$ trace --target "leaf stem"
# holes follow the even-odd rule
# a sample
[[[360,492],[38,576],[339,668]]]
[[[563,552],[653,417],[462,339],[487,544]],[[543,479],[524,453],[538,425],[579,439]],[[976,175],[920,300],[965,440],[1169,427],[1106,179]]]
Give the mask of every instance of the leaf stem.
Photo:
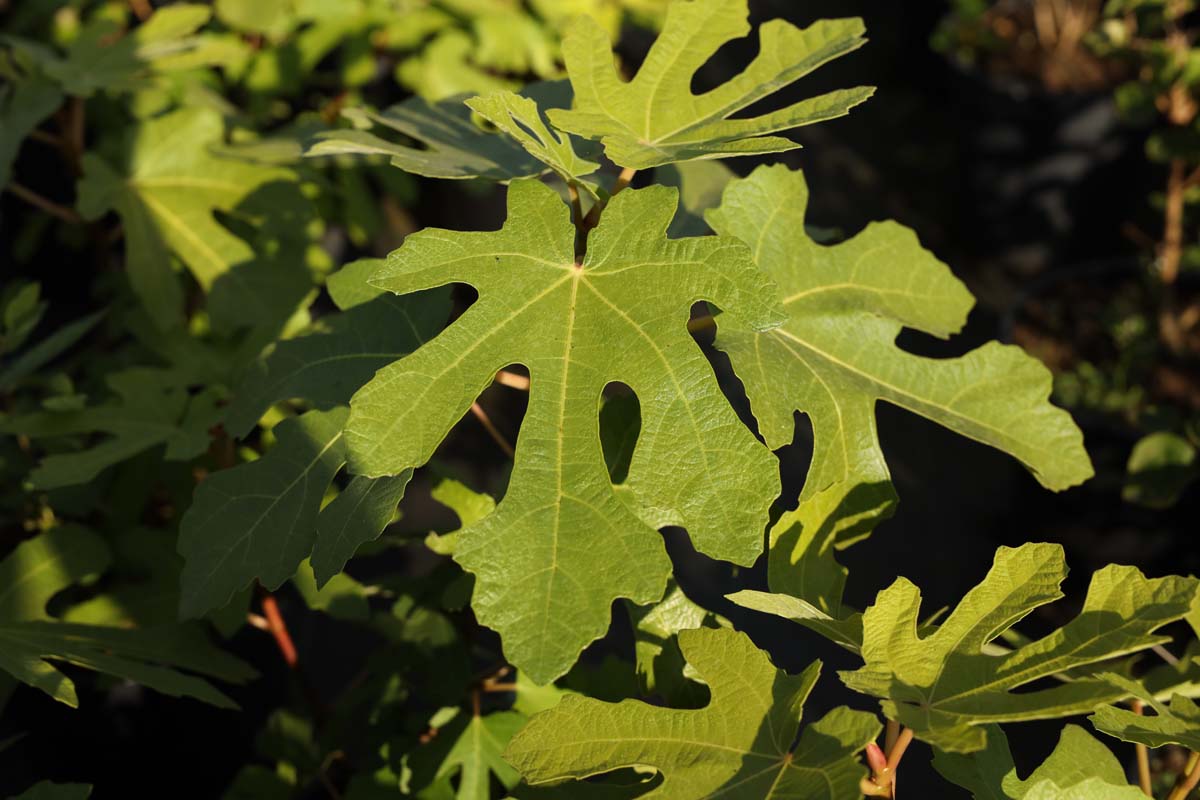
[[[619,174],[610,193],[610,197],[617,195],[621,191],[629,186],[637,172],[635,168],[625,167]]]
[[[864,795],[875,797],[894,798],[897,784],[896,775],[900,761],[914,737],[913,729],[900,727],[898,723],[888,719],[888,726],[884,744],[888,744],[886,765],[881,769],[874,770],[871,776],[860,783],[860,789]],[[892,738],[893,730],[896,731],[894,741]]]
[[[10,192],[31,205],[57,218],[70,224],[82,224],[83,220],[73,209],[50,200],[20,184],[15,182],[10,182],[5,188]]]
[[[1145,795],[1152,798],[1153,794],[1148,749],[1144,744],[1136,743],[1135,746],[1139,786]],[[1144,702],[1138,698],[1132,701],[1132,711],[1139,716],[1144,713]]]
[[[900,732],[900,726],[898,722],[891,719],[887,719],[886,726],[884,752],[889,754],[895,746]]]
[[[1193,751],[1190,756],[1185,771],[1180,778],[1166,800],[1184,800],[1197,785],[1200,781],[1200,753]]]
[[[574,248],[577,265],[581,264],[586,248],[586,239],[588,230],[582,208],[581,200],[577,185],[574,181],[567,181],[567,188],[572,210],[572,222],[575,228],[575,241]]]
[[[492,422],[489,416],[479,403],[476,402],[472,404],[471,411],[487,432],[509,459],[513,458],[515,454],[514,448]]]

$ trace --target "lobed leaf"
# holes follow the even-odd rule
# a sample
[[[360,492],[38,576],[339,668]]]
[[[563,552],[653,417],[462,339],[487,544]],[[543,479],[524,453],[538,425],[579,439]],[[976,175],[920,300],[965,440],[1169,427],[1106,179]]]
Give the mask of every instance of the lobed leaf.
[[[770,583],[772,590],[796,595],[837,620],[846,617],[840,603],[845,574],[832,552],[867,534],[879,519],[891,513],[896,499],[876,430],[875,407],[880,399],[924,416],[956,432],[1014,455],[1048,488],[1064,489],[1088,478],[1093,472],[1079,431],[1066,412],[1048,403],[1052,377],[1046,368],[1016,347],[990,343],[960,358],[930,359],[904,352],[894,341],[905,326],[944,338],[961,328],[974,301],[969,292],[907,229],[891,222],[872,224],[852,239],[834,246],[817,245],[804,230],[808,191],[803,175],[781,166],[760,166],[750,177],[729,183],[720,206],[705,215],[715,231],[747,242],[758,266],[782,287],[789,322],[774,330],[761,333],[739,323],[736,313],[719,316],[716,346],[726,352],[744,384],[762,435],[772,449],[788,444],[793,438],[795,411],[806,413],[812,425],[814,454],[797,510],[785,513],[771,531]]]
[[[392,165],[411,173],[428,177],[450,179],[484,178],[499,181],[538,175],[546,169],[544,164],[509,136],[488,131],[474,122],[463,95],[432,103],[422,98],[412,97],[379,113],[363,109],[347,109],[342,113],[356,128],[322,132],[304,154],[311,157],[348,154],[389,156]],[[392,142],[371,132],[373,125],[387,128],[415,141],[419,146]]]
[[[1018,548],[999,548],[991,571],[930,634],[922,636],[917,627],[921,596],[917,587],[902,577],[881,593],[863,615],[862,668],[840,674],[847,687],[880,698],[885,715],[914,730],[917,737],[950,752],[972,752],[986,746],[985,724],[1054,718],[1083,713],[1127,695],[1129,690],[1097,676],[1081,677],[1050,688],[1016,691],[1038,680],[1159,645],[1170,637],[1153,634],[1159,628],[1186,615],[1197,595],[1198,579],[1177,577],[1147,579],[1134,567],[1111,565],[1093,574],[1081,612],[1071,622],[1042,638],[997,656],[984,652],[984,647],[1033,610],[1062,596],[1059,586],[1066,574],[1062,547],[1050,544],[1028,544]]]
[[[1161,747],[1167,744],[1177,744],[1194,751],[1200,751],[1200,707],[1192,700],[1180,694],[1174,694],[1168,703],[1161,702],[1140,683],[1112,673],[1106,673],[1098,677],[1106,680],[1123,692],[1123,696],[1131,696],[1143,701],[1155,714],[1137,714],[1128,710],[1111,706],[1099,707],[1088,719],[1098,731],[1125,741],[1143,744],[1149,747]]]
[[[195,698],[224,708],[236,708],[235,704],[205,680],[177,671],[181,669],[240,684],[257,674],[241,661],[211,646],[200,630],[190,627],[131,629],[63,623],[50,616],[45,605],[60,592],[87,577],[101,574],[110,564],[109,550],[97,535],[78,527],[53,528],[19,544],[0,564],[0,669],[72,707],[79,705],[73,681],[53,665],[60,662],[137,682],[167,695]]]
[[[675,0],[668,8],[663,29],[634,78],[627,82],[618,77],[608,32],[590,16],[579,16],[568,28],[562,47],[575,97],[574,109],[549,111],[550,122],[562,130],[603,142],[607,157],[623,167],[642,169],[669,163],[699,159],[784,152],[800,145],[775,133],[843,116],[875,91],[866,87],[832,92],[754,117],[730,118],[832,60],[865,44],[863,23],[858,19],[822,20],[802,30],[782,20],[772,20],[759,27],[759,54],[744,72],[712,90],[696,96],[691,89],[694,74],[725,44],[749,33],[747,0]]]
[[[543,684],[566,672],[582,648],[606,630],[613,599],[625,596],[640,604],[661,598],[670,569],[656,526],[687,526],[698,549],[710,556],[748,565],[758,556],[767,509],[779,489],[776,463],[739,421],[721,394],[708,363],[685,328],[691,306],[702,298],[739,311],[753,324],[765,327],[780,321],[773,285],[753,267],[742,244],[719,236],[668,241],[664,234],[676,207],[675,191],[657,187],[619,193],[609,204],[581,263],[575,264],[575,233],[566,207],[553,190],[533,180],[509,186],[509,218],[499,232],[465,233],[428,229],[410,236],[371,283],[402,295],[463,280],[479,289],[479,300],[436,339],[382,371],[353,397],[346,435],[352,472],[371,476],[392,475],[422,465],[501,368],[519,362],[529,369],[532,383],[528,410],[519,436],[509,489],[495,513],[459,533],[454,558],[477,578],[473,606],[480,621],[502,634],[508,659]],[[641,401],[642,429],[620,494],[611,484],[598,433],[598,408],[604,386],[618,380],[630,386]]]
[[[778,671],[744,634],[725,629],[697,629],[680,632],[679,643],[684,656],[711,688],[712,700],[705,708],[690,710],[659,708],[632,699],[613,704],[568,694],[552,709],[536,715],[513,739],[504,755],[532,785],[587,777],[627,767],[652,767],[664,777],[660,785],[641,797],[681,800],[721,797],[766,800],[770,798],[840,799],[858,795],[858,783],[865,773],[855,755],[878,735],[880,726],[872,714],[838,707],[804,729],[796,743],[802,708],[819,675],[820,661],[795,676]]]
[[[259,190],[267,191],[272,183],[296,184],[294,171],[211,155],[209,148],[223,139],[224,123],[216,110],[192,106],[140,123],[126,142],[124,163],[114,166],[92,152],[84,155],[82,163],[84,174],[78,185],[78,209],[87,220],[96,219],[111,210],[119,214],[123,222],[128,277],[137,296],[160,329],[180,324],[183,318],[183,290],[171,267],[172,254],[181,260],[204,290],[211,291],[220,279],[235,294],[221,311],[241,322],[247,314],[270,319],[288,316],[313,283],[307,269],[295,263],[256,263],[259,256],[251,245],[217,221],[214,210],[233,214]],[[271,218],[310,219],[314,212],[298,192],[281,190],[270,192]],[[297,234],[294,224],[285,233]]]

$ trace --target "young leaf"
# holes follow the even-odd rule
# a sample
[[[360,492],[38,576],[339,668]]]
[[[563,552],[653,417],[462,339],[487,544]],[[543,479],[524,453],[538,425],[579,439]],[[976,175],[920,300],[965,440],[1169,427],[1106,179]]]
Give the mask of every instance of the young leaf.
[[[466,105],[514,139],[532,155],[545,164],[566,182],[570,183],[580,176],[590,174],[599,168],[599,163],[580,157],[570,135],[550,130],[543,117],[546,109],[553,106],[504,90],[466,100]],[[568,101],[561,105],[570,105]]]
[[[795,677],[777,670],[744,634],[725,629],[684,630],[678,637],[683,654],[712,689],[709,706],[694,710],[660,709],[632,699],[612,704],[569,694],[553,709],[536,715],[514,738],[504,755],[531,784],[583,778],[626,767],[650,766],[664,776],[660,787],[641,797],[692,800],[713,797],[839,799],[858,796],[858,783],[865,773],[855,755],[878,734],[880,725],[873,715],[840,707],[805,728],[793,750],[802,708],[819,675],[821,662],[815,662]]]
[[[972,752],[986,746],[983,724],[1054,718],[1083,713],[1126,695],[1128,690],[1099,677],[1080,678],[1049,688],[1016,692],[1032,682],[1169,641],[1169,637],[1153,635],[1159,627],[1185,616],[1197,595],[1198,579],[1173,576],[1149,580],[1133,567],[1112,565],[1094,573],[1080,614],[1067,625],[1040,639],[1000,656],[984,653],[982,648],[1035,609],[1062,596],[1058,588],[1066,573],[1062,547],[1050,544],[1028,544],[1016,549],[1001,547],[985,580],[969,592],[944,622],[926,636],[917,633],[921,592],[903,577],[881,593],[863,615],[863,668],[840,674],[847,687],[882,699],[884,714],[913,729],[917,737],[950,752]]]
[[[210,475],[198,486],[193,503],[181,521],[179,551],[186,561],[181,578],[181,615],[188,618],[225,605],[235,593],[257,578],[272,591],[292,576],[303,559],[311,555],[322,568],[317,574],[318,588],[339,571],[358,545],[376,538],[392,518],[411,471],[374,482],[358,481],[322,510],[321,504],[328,487],[346,460],[342,429],[348,412],[343,407],[326,412],[314,411],[280,422],[273,431],[278,441],[261,459]]]
[[[433,103],[418,97],[412,97],[378,114],[364,109],[346,109],[342,114],[355,125],[355,129],[321,132],[304,155],[312,157],[348,154],[389,156],[393,165],[407,172],[434,178],[453,179],[482,178],[499,181],[538,175],[546,169],[545,165],[509,136],[487,131],[473,121],[470,110],[459,96]],[[376,125],[390,129],[418,142],[422,147],[395,143],[371,133],[369,129]]]
[[[400,298],[367,285],[366,280],[383,262],[368,258],[347,265],[327,279],[328,292],[342,312],[319,319],[303,335],[274,344],[242,377],[226,415],[225,428],[235,436],[245,436],[272,404],[289,399],[303,399],[317,408],[326,409],[347,404],[352,394],[380,368],[409,353],[428,340],[443,326],[450,313],[449,292],[441,291],[426,292],[416,296]]]
[[[201,679],[175,671],[168,665],[233,682],[244,682],[256,674],[239,660],[211,647],[198,629],[179,627],[132,630],[57,622],[47,613],[46,604],[56,594],[84,578],[104,572],[111,559],[101,538],[82,528],[62,527],[49,530],[19,544],[0,564],[0,665],[0,669],[72,707],[79,705],[73,682],[49,662],[62,662],[138,682],[167,695],[192,697],[224,708],[236,707],[226,696]]]
[[[1159,701],[1138,682],[1112,673],[1100,675],[1125,694],[1141,699],[1155,711],[1154,715],[1140,715],[1125,709],[1109,706],[1098,708],[1088,719],[1097,730],[1125,741],[1139,743],[1154,748],[1176,743],[1193,751],[1200,751],[1200,707],[1193,700],[1178,694],[1173,695],[1168,705]]]
[[[781,166],[765,166],[726,187],[722,205],[705,216],[716,231],[750,243],[757,265],[782,286],[790,321],[767,334],[749,331],[731,314],[721,315],[716,345],[727,352],[746,389],[762,435],[773,449],[792,441],[795,410],[808,414],[813,428],[814,454],[797,511],[785,514],[772,531],[771,588],[797,595],[837,618],[844,576],[831,551],[861,536],[894,507],[895,496],[876,433],[874,407],[882,399],[1016,456],[1048,488],[1064,490],[1093,474],[1080,432],[1067,413],[1049,404],[1050,371],[1016,347],[990,343],[958,359],[930,359],[908,354],[894,343],[904,326],[945,337],[960,329],[974,300],[964,286],[906,229],[892,222],[872,224],[849,241],[830,247],[818,245],[804,232],[808,191],[803,175]],[[797,568],[802,553],[824,558]]]
[[[500,232],[466,233],[430,229],[411,235],[372,282],[400,295],[461,280],[478,288],[479,300],[435,340],[380,372],[354,396],[346,434],[352,472],[373,476],[397,474],[422,464],[501,368],[518,361],[530,369],[532,385],[509,488],[494,514],[460,532],[454,559],[477,577],[473,606],[480,621],[502,634],[508,659],[543,684],[566,672],[580,651],[607,628],[612,600],[624,596],[641,605],[661,598],[670,569],[656,526],[687,526],[699,550],[715,558],[751,565],[761,549],[761,529],[779,485],[775,461],[743,426],[725,400],[702,353],[685,329],[690,307],[703,297],[741,313],[755,325],[765,328],[780,321],[772,284],[754,268],[742,244],[719,237],[667,240],[664,233],[676,207],[675,191],[656,187],[616,194],[593,233],[583,263],[575,265],[574,232],[567,208],[552,189],[534,180],[509,186],[509,217]],[[597,413],[602,390],[613,380],[627,383],[641,400],[642,431],[620,496],[611,484],[598,434]]]
[[[568,72],[576,96],[573,110],[551,110],[548,117],[557,128],[589,138],[602,140],[608,157],[620,166],[640,169],[687,160],[782,152],[800,147],[794,141],[772,134],[842,116],[874,92],[866,87],[831,92],[757,117],[730,119],[732,115],[771,95],[824,64],[865,44],[863,23],[858,19],[822,20],[803,30],[781,20],[771,20],[759,28],[759,56],[739,75],[705,94],[696,95],[690,90],[694,74],[725,44],[750,32],[746,0],[676,0],[669,6],[664,27],[633,80],[625,83],[617,74],[608,34],[592,17],[580,16],[570,27],[562,44]]]
[[[213,156],[208,148],[222,140],[224,126],[220,115],[209,108],[191,107],[140,123],[126,144],[126,162],[117,168],[92,153],[85,154],[82,162],[84,175],[78,186],[80,214],[95,220],[111,209],[122,217],[126,250],[126,266],[134,290],[160,329],[182,322],[183,291],[171,268],[171,253],[181,259],[206,291],[237,264],[254,261],[255,253],[249,245],[218,222],[212,211],[231,212],[255,190],[273,181],[295,182],[297,176],[289,170]],[[243,303],[254,301],[270,304],[278,299],[256,293],[241,297]]]
[[[970,791],[977,800],[1144,800],[1145,796],[1138,787],[1129,785],[1121,764],[1109,749],[1079,726],[1069,724],[1063,728],[1059,741],[1051,755],[1024,780],[1019,778],[1004,732],[999,725],[988,725],[986,729],[987,743],[986,749],[967,755],[935,751],[933,766],[946,779]]]

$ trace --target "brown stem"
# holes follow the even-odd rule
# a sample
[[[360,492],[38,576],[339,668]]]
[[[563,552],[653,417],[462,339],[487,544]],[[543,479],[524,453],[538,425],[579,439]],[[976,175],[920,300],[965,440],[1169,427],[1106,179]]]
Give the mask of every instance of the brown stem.
[[[471,411],[487,432],[500,448],[510,459],[514,457],[515,451],[513,447],[503,435],[495,426],[486,412],[478,402],[472,404]]]
[[[129,4],[133,12],[140,21],[145,22],[152,15],[153,10],[148,0],[129,0]]]
[[[1163,240],[1160,251],[1161,269],[1161,278],[1164,284],[1171,285],[1176,281],[1182,259],[1183,243],[1183,229],[1186,183],[1185,166],[1183,159],[1173,159],[1170,165],[1165,207]]]
[[[10,182],[5,188],[13,194],[35,207],[65,222],[72,224],[82,224],[83,220],[73,209],[50,200],[20,184],[15,182]]]
[[[35,129],[28,134],[30,139],[44,143],[61,149],[64,145],[64,140],[60,137],[40,129]]]
[[[1187,763],[1185,771],[1168,796],[1167,800],[1184,800],[1197,785],[1200,781],[1200,753],[1192,752]]]
[[[261,594],[261,603],[263,614],[268,623],[270,631],[285,662],[290,669],[294,670],[298,669],[298,654],[274,596],[264,589]]]
[[[1149,797],[1153,797],[1151,774],[1150,769],[1148,748],[1144,744],[1136,743],[1135,747],[1139,785],[1143,793]],[[1136,698],[1132,703],[1132,709],[1135,714],[1142,715],[1144,711],[1144,702]]]

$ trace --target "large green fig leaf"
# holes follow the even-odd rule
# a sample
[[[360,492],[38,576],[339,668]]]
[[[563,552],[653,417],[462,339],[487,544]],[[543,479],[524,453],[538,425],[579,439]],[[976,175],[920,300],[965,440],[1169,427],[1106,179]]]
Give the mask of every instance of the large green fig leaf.
[[[1144,800],[1145,796],[1138,787],[1130,785],[1121,764],[1110,750],[1079,726],[1067,724],[1062,731],[1059,741],[1051,755],[1024,780],[1019,779],[1005,733],[999,725],[990,725],[986,727],[987,745],[985,749],[968,755],[935,751],[933,766],[946,779],[970,791],[977,800]]]
[[[222,141],[224,125],[217,111],[195,106],[140,123],[127,140],[125,162],[115,167],[91,152],[83,157],[84,178],[79,183],[79,209],[85,218],[94,219],[113,209],[122,219],[126,251],[126,267],[134,290],[160,329],[182,322],[184,294],[171,266],[171,255],[178,257],[207,292],[221,279],[235,284],[225,316],[241,318],[247,311],[271,318],[288,315],[313,283],[303,263],[283,264],[257,263],[255,249],[216,220],[213,211],[232,213],[257,190],[273,182],[295,183],[296,175],[290,170],[215,156],[208,149]],[[293,219],[313,217],[301,195],[294,192],[273,192],[270,199],[272,219],[286,214]],[[263,270],[270,270],[272,280],[264,280]],[[299,208],[285,208],[283,199]]]
[[[1136,714],[1129,710],[1106,705],[1096,710],[1089,719],[1097,730],[1125,741],[1139,743],[1154,748],[1174,743],[1200,753],[1200,707],[1193,700],[1178,694],[1173,695],[1168,704],[1158,700],[1140,683],[1115,674],[1106,673],[1101,676],[1126,694],[1143,701],[1155,714]]]
[[[59,622],[46,611],[46,603],[63,589],[103,572],[111,562],[108,549],[98,535],[79,527],[58,527],[20,543],[0,564],[0,669],[71,707],[79,706],[74,682],[52,664],[63,663],[137,682],[164,694],[198,699],[228,709],[237,705],[206,681],[178,669],[232,682],[244,682],[256,676],[251,668],[209,644],[201,630],[188,626],[130,629]]]
[[[863,615],[862,668],[840,674],[849,688],[880,698],[885,715],[914,730],[917,737],[950,752],[972,752],[986,746],[985,724],[1054,718],[1083,713],[1127,695],[1129,691],[1101,677],[1080,677],[1049,688],[1017,691],[1033,682],[1170,641],[1153,631],[1186,615],[1197,595],[1198,579],[1173,576],[1148,580],[1134,567],[1111,565],[1093,574],[1081,612],[1071,622],[1042,638],[999,656],[984,652],[984,647],[1033,610],[1063,596],[1058,587],[1067,574],[1062,547],[1050,544],[1028,544],[1018,548],[1000,548],[985,580],[969,592],[944,622],[926,636],[919,632],[920,589],[902,577],[881,593]]]
[[[617,73],[608,33],[592,17],[580,16],[569,28],[562,47],[575,96],[574,109],[549,111],[549,118],[558,128],[603,142],[608,157],[621,166],[641,169],[679,161],[781,152],[800,147],[794,141],[772,134],[841,116],[872,95],[873,89],[863,87],[832,92],[756,117],[729,119],[734,115],[832,60],[865,44],[861,19],[823,20],[803,30],[781,20],[770,20],[759,29],[760,52],[744,72],[710,91],[697,96],[690,90],[694,74],[726,43],[749,33],[747,0],[677,0],[669,6],[664,27],[632,81],[624,82]]]
[[[627,767],[650,766],[662,773],[663,783],[642,797],[693,800],[718,797],[745,800],[794,798],[839,800],[858,796],[858,783],[865,773],[855,755],[878,735],[880,725],[873,715],[840,707],[805,728],[796,744],[802,708],[821,671],[817,661],[796,677],[777,670],[744,634],[725,629],[683,630],[678,639],[684,656],[711,688],[711,702],[702,709],[684,710],[654,707],[632,699],[613,704],[573,695],[565,696],[557,706],[536,716],[513,739],[504,756],[533,784],[582,778]]]
[[[477,578],[473,606],[481,622],[502,633],[507,658],[542,684],[566,672],[582,648],[606,631],[612,600],[625,596],[640,604],[660,599],[671,568],[655,527],[683,524],[700,550],[713,557],[751,565],[761,550],[761,531],[779,484],[775,461],[736,418],[686,325],[691,305],[703,297],[743,315],[753,325],[768,327],[781,321],[773,284],[751,264],[745,245],[718,236],[669,241],[664,234],[677,205],[675,191],[660,187],[619,193],[610,202],[580,264],[575,264],[575,232],[566,206],[552,189],[535,181],[519,181],[509,186],[509,216],[502,230],[481,234],[429,229],[410,236],[372,283],[401,295],[462,280],[478,288],[479,300],[435,340],[383,370],[354,396],[346,433],[352,472],[372,476],[393,475],[423,464],[501,368],[518,362],[529,368],[532,385],[509,488],[494,514],[460,532],[454,558]],[[616,380],[629,385],[640,399],[642,429],[620,497],[610,481],[598,432],[598,411],[603,388]]]
[[[771,532],[770,586],[773,590],[796,595],[837,619],[842,618],[841,591],[845,576],[831,552],[861,536],[892,509],[896,499],[876,432],[875,405],[881,399],[928,418],[961,434],[1014,455],[1047,487],[1061,490],[1087,479],[1093,472],[1080,433],[1067,413],[1049,404],[1050,371],[1016,347],[990,343],[957,359],[929,359],[906,353],[894,341],[905,326],[944,338],[961,328],[974,301],[969,292],[908,230],[892,222],[874,223],[852,239],[836,246],[817,245],[804,231],[808,191],[803,175],[781,166],[765,166],[726,188],[721,206],[705,216],[716,231],[749,243],[758,266],[780,284],[790,319],[786,325],[765,333],[753,332],[728,313],[718,318],[717,346],[726,351],[745,386],[762,436],[773,449],[792,441],[795,411],[806,413],[812,424],[814,453],[798,509],[783,516]]]

